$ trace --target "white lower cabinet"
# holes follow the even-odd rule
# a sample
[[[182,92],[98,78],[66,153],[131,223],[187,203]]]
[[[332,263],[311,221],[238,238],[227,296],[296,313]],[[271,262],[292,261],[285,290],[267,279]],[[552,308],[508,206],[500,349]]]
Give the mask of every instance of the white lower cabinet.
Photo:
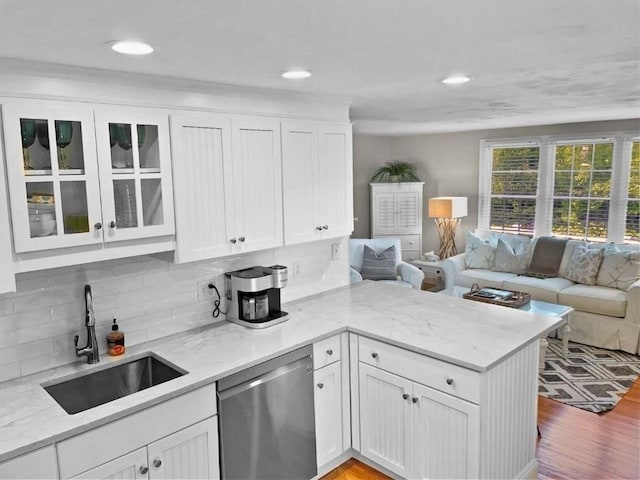
[[[83,473],[73,478],[80,479],[120,479],[124,480],[151,479],[219,479],[217,428],[217,416],[208,419],[106,463]]]
[[[52,445],[0,463],[0,479],[54,479],[58,477],[55,449]]]
[[[316,426],[316,446],[318,466],[322,466],[337,457],[343,452],[342,427],[343,423],[341,397],[341,362],[335,362],[314,372],[314,395]]]
[[[407,478],[477,478],[479,471],[479,458],[478,443],[480,415],[478,406],[360,362],[359,368],[360,387],[361,453],[400,476]]]

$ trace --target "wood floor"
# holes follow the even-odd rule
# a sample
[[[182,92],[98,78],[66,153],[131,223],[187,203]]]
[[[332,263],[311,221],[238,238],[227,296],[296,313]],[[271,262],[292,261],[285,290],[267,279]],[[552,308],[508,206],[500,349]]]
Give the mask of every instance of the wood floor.
[[[565,405],[559,402],[540,397],[538,419],[542,436],[538,442],[536,455],[539,465],[539,480],[556,479],[640,479],[640,379],[638,379],[630,390],[612,411],[598,415]],[[381,480],[389,478],[352,458],[325,476],[322,480]]]

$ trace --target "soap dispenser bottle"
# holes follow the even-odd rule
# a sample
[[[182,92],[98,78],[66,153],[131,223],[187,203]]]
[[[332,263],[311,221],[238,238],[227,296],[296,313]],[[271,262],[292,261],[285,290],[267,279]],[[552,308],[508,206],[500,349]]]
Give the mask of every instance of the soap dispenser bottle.
[[[108,348],[107,353],[111,356],[117,356],[121,355],[125,353],[125,344],[124,333],[120,331],[115,318],[113,321],[112,330],[107,336],[107,344]]]

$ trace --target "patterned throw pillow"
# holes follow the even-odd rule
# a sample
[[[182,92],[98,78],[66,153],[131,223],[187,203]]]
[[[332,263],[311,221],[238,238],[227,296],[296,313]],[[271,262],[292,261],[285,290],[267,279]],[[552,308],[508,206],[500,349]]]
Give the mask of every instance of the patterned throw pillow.
[[[640,279],[640,252],[636,251],[606,251],[603,258],[596,280],[595,284],[627,291],[634,282]]]
[[[528,263],[530,242],[529,244],[522,243],[513,247],[501,238],[499,238],[496,246],[494,262],[492,270],[501,272],[505,272],[521,274],[526,272]]]
[[[362,272],[360,272],[363,279],[376,280],[396,280],[397,276],[396,253],[396,247],[392,246],[379,253],[366,245],[364,247]]]
[[[493,267],[494,262],[495,250],[490,244],[471,232],[467,232],[466,238],[465,261],[465,265],[466,269],[489,269]]]
[[[580,244],[576,247],[566,271],[565,278],[574,282],[586,285],[595,285],[596,276],[602,262],[604,249],[589,249],[588,246]]]

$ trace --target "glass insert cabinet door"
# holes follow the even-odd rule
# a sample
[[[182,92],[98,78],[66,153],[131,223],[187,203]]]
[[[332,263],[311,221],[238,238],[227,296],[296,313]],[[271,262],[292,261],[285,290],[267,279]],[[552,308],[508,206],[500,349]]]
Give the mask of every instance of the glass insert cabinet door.
[[[105,221],[105,241],[124,240],[174,234],[174,223],[172,198],[168,114],[164,112],[145,109],[119,108],[105,108],[95,110],[97,150],[99,161],[103,217]]]
[[[98,243],[102,242],[100,196],[93,117],[93,112],[90,107],[66,102],[45,102],[24,100],[3,103],[2,107],[4,135],[15,248],[17,253]]]

